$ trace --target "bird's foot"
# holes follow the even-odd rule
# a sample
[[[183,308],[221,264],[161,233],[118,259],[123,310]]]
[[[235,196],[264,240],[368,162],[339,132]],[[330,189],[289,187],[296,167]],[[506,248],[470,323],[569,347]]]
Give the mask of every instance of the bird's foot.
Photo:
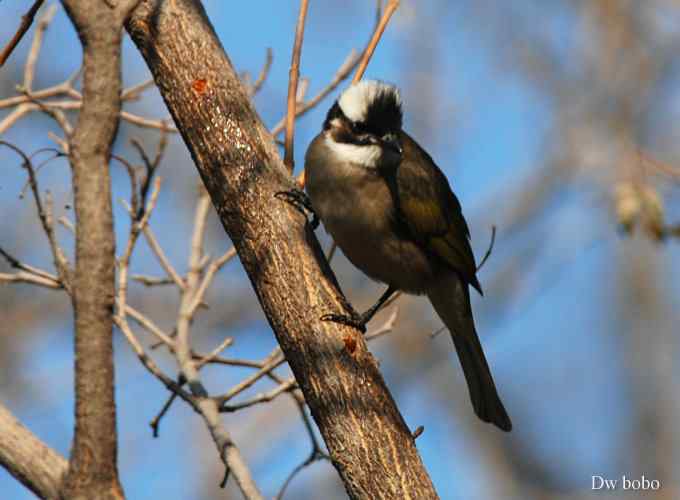
[[[367,333],[366,332],[366,325],[370,318],[365,317],[365,315],[354,312],[354,313],[350,315],[336,314],[326,314],[319,318],[323,321],[329,321],[341,324],[355,328],[363,334]]]
[[[289,191],[281,191],[276,193],[275,197],[290,204],[303,214],[307,218],[309,212],[312,216],[311,222],[308,218],[308,222],[314,231],[319,225],[319,219],[313,207],[309,198],[305,192],[297,188],[294,188]]]

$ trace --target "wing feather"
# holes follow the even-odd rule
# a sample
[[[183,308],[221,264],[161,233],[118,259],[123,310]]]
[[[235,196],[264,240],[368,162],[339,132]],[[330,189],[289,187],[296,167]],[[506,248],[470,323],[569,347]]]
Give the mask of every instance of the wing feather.
[[[481,287],[476,276],[476,264],[469,240],[469,230],[461,209],[460,203],[450,187],[447,179],[431,158],[410,136],[402,132],[401,140],[404,151],[404,159],[399,166],[396,173],[397,204],[398,216],[410,232],[413,238],[426,247],[428,251],[460,274],[465,281],[482,293]]]

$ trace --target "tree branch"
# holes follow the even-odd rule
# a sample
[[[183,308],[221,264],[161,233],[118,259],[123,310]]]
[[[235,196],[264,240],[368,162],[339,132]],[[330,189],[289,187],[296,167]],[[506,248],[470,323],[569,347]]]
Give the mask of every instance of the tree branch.
[[[438,498],[418,455],[413,438],[394,402],[361,335],[353,329],[337,324],[319,321],[320,315],[331,312],[346,312],[346,304],[316,239],[306,226],[304,218],[294,209],[276,199],[275,194],[292,188],[294,184],[280,158],[273,140],[253,109],[247,93],[225,54],[199,2],[190,0],[163,1],[144,0],[128,19],[127,28],[150,68],[159,89],[192,156],[224,227],[231,238],[270,324],[289,363],[351,498]]]
[[[13,37],[8,43],[7,45],[0,54],[0,67],[3,66],[6,61],[30,27],[34,19],[35,15],[44,2],[44,0],[36,0],[24,16],[22,16],[22,21],[17,31]]]
[[[294,45],[291,64],[289,71],[289,79],[287,105],[284,163],[292,175],[294,168],[294,133],[296,109],[298,100],[297,95],[297,90],[299,74],[299,69],[306,16],[308,8],[308,0],[301,0],[300,5],[300,9],[296,28]]]
[[[59,490],[62,479],[68,469],[68,463],[63,457],[50,448],[29,430],[22,425],[4,406],[0,405],[0,459],[0,464],[14,477],[39,497],[45,499],[59,499]]]

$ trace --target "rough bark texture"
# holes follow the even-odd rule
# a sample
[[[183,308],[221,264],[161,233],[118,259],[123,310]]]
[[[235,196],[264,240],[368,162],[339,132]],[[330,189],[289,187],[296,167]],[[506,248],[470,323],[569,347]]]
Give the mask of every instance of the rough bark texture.
[[[59,490],[62,478],[66,474],[68,463],[64,458],[46,445],[29,430],[22,425],[7,409],[0,405],[0,463],[8,472],[40,498],[55,500],[59,498]]]
[[[117,474],[117,445],[112,336],[115,283],[115,246],[110,187],[109,164],[111,148],[117,129],[121,103],[120,50],[122,20],[119,14],[102,0],[92,1],[64,0],[63,4],[77,31],[83,47],[83,104],[74,133],[70,140],[70,160],[72,168],[76,219],[76,265],[72,284],[75,321],[75,370],[76,424],[68,471],[63,485],[62,496],[69,499],[99,499],[123,497]]]
[[[128,31],[143,55],[186,143],[226,230],[233,241],[262,306],[300,386],[350,497],[357,499],[426,499],[438,498],[417,452],[414,440],[395,404],[361,335],[353,329],[319,321],[321,314],[343,312],[343,299],[316,239],[306,227],[301,213],[275,198],[275,193],[292,188],[293,184],[279,156],[272,138],[262,124],[198,1],[186,0],[144,0],[127,22]]]

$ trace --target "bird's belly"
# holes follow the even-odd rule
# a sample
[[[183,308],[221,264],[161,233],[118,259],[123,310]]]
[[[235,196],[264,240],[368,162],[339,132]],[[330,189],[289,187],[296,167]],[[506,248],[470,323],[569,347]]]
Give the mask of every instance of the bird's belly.
[[[410,293],[422,293],[433,278],[432,264],[426,254],[413,242],[397,235],[394,230],[393,218],[393,207],[389,193],[363,192],[356,189],[346,193],[342,200],[336,200],[335,206],[326,210],[320,209],[319,215],[326,229],[351,263],[371,278]],[[326,199],[326,203],[334,200]]]

